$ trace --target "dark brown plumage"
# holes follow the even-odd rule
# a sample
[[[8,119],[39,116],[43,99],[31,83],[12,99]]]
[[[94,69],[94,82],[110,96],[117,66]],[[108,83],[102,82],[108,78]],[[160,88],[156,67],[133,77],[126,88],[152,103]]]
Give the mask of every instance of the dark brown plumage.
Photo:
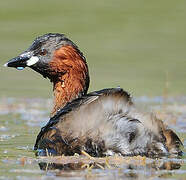
[[[49,154],[58,155],[72,155],[75,153],[79,153],[83,150],[93,156],[99,156],[112,155],[116,153],[123,155],[142,155],[151,156],[158,155],[181,154],[180,148],[182,144],[177,135],[152,114],[145,114],[136,109],[132,102],[130,95],[121,88],[115,88],[105,89],[87,94],[89,83],[89,78],[88,69],[85,58],[76,45],[62,34],[46,34],[36,39],[28,50],[17,57],[9,61],[5,66],[14,67],[20,69],[28,66],[41,74],[45,77],[49,78],[53,84],[54,90],[54,108],[52,112],[52,116],[46,126],[42,128],[37,138],[34,150],[38,150],[38,155],[45,155]]]

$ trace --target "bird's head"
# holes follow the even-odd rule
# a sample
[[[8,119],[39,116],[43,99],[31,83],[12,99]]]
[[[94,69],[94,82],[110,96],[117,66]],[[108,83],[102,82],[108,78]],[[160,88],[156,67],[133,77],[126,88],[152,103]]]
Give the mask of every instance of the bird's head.
[[[35,39],[30,47],[25,51],[18,56],[8,61],[4,66],[11,67],[21,70],[28,67],[41,74],[44,78],[49,78],[52,83],[53,81],[54,99],[54,108],[52,114],[62,107],[68,102],[87,93],[89,85],[89,75],[88,68],[85,57],[84,58],[83,54],[74,43],[63,34],[55,33],[50,33],[39,37]]]
[[[52,79],[71,71],[72,69],[76,69],[80,68],[80,70],[84,68],[86,74],[88,75],[88,68],[86,62],[86,60],[83,54],[73,42],[67,38],[64,34],[54,33],[50,33],[36,38],[28,49],[16,57],[8,61],[4,66],[8,67],[12,67],[17,69],[20,70],[24,69],[25,67],[29,67],[35,71],[52,80]]]

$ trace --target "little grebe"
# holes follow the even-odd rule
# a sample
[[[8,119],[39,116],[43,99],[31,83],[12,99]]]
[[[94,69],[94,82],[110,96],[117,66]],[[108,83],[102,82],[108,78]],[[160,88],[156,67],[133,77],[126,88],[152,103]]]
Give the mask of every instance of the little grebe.
[[[38,155],[45,155],[49,153],[53,155],[72,155],[75,153],[79,153],[83,150],[93,156],[99,156],[112,155],[116,153],[123,155],[143,155],[150,156],[175,154],[178,155],[182,154],[181,148],[182,143],[176,134],[153,115],[140,112],[134,106],[129,94],[120,88],[115,88],[105,89],[87,94],[89,83],[89,75],[86,60],[82,53],[74,43],[62,34],[53,33],[49,33],[35,39],[31,46],[25,51],[18,56],[7,62],[4,66],[20,69],[28,67],[39,73],[50,80],[53,84],[54,98],[54,107],[51,113],[51,117],[48,123],[41,130],[37,138],[34,150],[38,150]]]

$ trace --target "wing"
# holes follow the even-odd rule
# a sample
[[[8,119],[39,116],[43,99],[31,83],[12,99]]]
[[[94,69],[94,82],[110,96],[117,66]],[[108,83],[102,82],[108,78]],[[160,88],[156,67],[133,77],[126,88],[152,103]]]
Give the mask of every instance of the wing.
[[[169,130],[165,125],[152,114],[143,113],[137,110],[133,104],[130,95],[121,88],[115,88],[111,89],[105,89],[87,94],[87,95],[72,101],[59,111],[49,121],[46,126],[42,128],[36,140],[35,149],[51,149],[59,155],[63,154],[68,155],[72,155],[75,153],[81,153],[82,149],[94,156],[103,156],[107,150],[111,150],[113,152],[118,152],[124,155],[148,155],[150,156],[155,154],[180,153],[181,142],[174,132]]]
[[[98,91],[92,92],[80,98],[78,98],[68,103],[54,115],[44,127],[42,127],[40,133],[38,134],[34,148],[36,150],[38,147],[38,143],[39,141],[45,133],[49,131],[53,126],[62,121],[65,116],[70,113],[76,112],[83,107],[87,107],[92,104],[92,105],[96,103],[100,99],[104,98],[104,97],[108,99],[109,102],[105,103],[106,108],[110,108],[111,111],[114,111],[114,109],[112,109],[115,102],[113,99],[118,100],[123,102],[122,104],[132,105],[133,104],[132,101],[130,94],[120,88],[108,88],[110,89],[105,89]],[[78,114],[79,118],[83,118],[87,116],[86,112],[81,112],[85,110],[83,108]],[[93,107],[95,112],[92,114],[99,114],[99,111]],[[124,108],[122,107],[120,107],[120,110]],[[93,116],[92,116],[92,118],[97,118]],[[91,107],[87,108],[90,109],[91,109]],[[78,119],[77,117],[76,120]],[[90,120],[93,121],[95,120]]]

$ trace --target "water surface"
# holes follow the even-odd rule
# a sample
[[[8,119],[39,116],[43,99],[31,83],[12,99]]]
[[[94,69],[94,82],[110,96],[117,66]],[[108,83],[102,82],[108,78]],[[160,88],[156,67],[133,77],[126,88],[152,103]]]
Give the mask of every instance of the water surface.
[[[186,175],[186,156],[178,158],[172,157],[168,157],[153,159],[138,156],[136,157],[121,157],[117,156],[113,157],[92,159],[86,156],[62,157],[50,158],[52,157],[44,158],[37,158],[33,149],[36,137],[40,129],[48,120],[49,110],[51,107],[51,99],[38,99],[0,98],[0,143],[1,141],[0,150],[0,179],[24,179],[28,180],[37,178],[38,179],[50,179],[54,178],[67,179],[123,179],[150,178],[155,179],[159,178],[166,179],[184,179]],[[163,119],[167,124],[176,131],[184,144],[184,148],[183,150],[185,153],[186,139],[185,141],[186,133],[186,97],[168,98],[157,97],[151,98],[144,96],[135,99],[136,104],[141,108],[154,112],[158,117]]]

